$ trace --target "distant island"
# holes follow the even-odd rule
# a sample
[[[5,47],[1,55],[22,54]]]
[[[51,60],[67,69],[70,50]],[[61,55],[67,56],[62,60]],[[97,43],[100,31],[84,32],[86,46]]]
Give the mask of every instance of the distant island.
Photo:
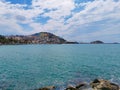
[[[48,32],[39,32],[41,33],[37,33],[30,35],[22,36],[24,35],[18,35],[4,36],[0,35],[0,45],[14,44],[12,45],[17,44],[78,44],[78,42],[70,42],[60,37]]]
[[[48,32],[38,32],[40,33],[36,33],[31,35],[14,35],[6,36],[0,35],[0,45],[12,45],[27,44],[120,44],[116,42],[112,43],[104,43],[104,42],[99,40],[93,41],[89,43],[81,42],[68,41],[60,37]]]
[[[90,44],[104,44],[104,42],[99,40],[95,41],[90,42]]]

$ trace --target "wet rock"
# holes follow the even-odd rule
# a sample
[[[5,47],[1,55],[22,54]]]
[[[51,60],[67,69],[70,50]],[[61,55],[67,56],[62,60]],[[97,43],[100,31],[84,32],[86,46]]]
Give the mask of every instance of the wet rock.
[[[78,90],[82,90],[88,87],[87,83],[80,83],[80,84],[76,86],[76,89]]]
[[[70,86],[65,89],[66,90],[79,90],[75,88],[76,87]]]
[[[67,86],[69,87],[64,90],[91,90],[89,85],[88,84],[83,82],[84,83],[81,83],[75,86],[76,87],[72,86]]]
[[[55,90],[55,86],[49,86],[45,87],[37,89],[38,90]]]
[[[119,90],[119,86],[116,84],[109,82],[111,81],[100,79],[96,79],[91,83],[90,84],[93,89],[94,90]]]
[[[100,83],[99,79],[96,79],[92,82],[95,83]]]
[[[113,88],[115,89],[113,90],[120,90],[120,88],[117,84],[111,83],[110,83],[112,87]]]

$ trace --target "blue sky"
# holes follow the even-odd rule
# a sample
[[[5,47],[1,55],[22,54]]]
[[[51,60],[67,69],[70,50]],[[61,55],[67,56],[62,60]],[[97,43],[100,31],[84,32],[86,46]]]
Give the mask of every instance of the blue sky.
[[[29,35],[34,33],[43,32],[50,32],[62,37],[68,40],[72,41],[89,42],[95,40],[101,40],[105,42],[120,42],[120,0],[0,0],[0,34],[5,35],[17,35],[15,34],[22,35]]]

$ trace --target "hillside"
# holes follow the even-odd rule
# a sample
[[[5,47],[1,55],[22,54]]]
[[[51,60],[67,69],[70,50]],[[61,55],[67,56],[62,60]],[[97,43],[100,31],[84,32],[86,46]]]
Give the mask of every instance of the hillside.
[[[76,44],[76,42],[69,42],[66,40],[60,37],[48,32],[39,32],[41,33],[36,33],[31,35],[27,35],[25,36],[19,35],[5,36],[0,36],[0,44]]]
[[[47,44],[45,43],[50,44],[62,44],[68,42],[66,40],[62,38],[51,33],[45,32],[39,32],[41,33],[32,34],[31,37],[36,37],[32,40],[39,42],[37,43],[40,43]]]

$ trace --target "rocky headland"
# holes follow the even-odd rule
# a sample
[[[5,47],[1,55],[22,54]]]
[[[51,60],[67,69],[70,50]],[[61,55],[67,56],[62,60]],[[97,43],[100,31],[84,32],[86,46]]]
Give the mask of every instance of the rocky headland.
[[[88,84],[88,83],[85,82],[81,83],[77,84],[79,85],[73,86],[72,85],[67,87],[63,89],[59,89],[62,90],[120,90],[120,89],[119,85],[118,85],[107,80],[101,79],[96,79],[94,80]],[[53,86],[49,86],[47,87],[40,88],[38,89],[34,89],[37,90],[60,90],[56,88],[58,87]]]

